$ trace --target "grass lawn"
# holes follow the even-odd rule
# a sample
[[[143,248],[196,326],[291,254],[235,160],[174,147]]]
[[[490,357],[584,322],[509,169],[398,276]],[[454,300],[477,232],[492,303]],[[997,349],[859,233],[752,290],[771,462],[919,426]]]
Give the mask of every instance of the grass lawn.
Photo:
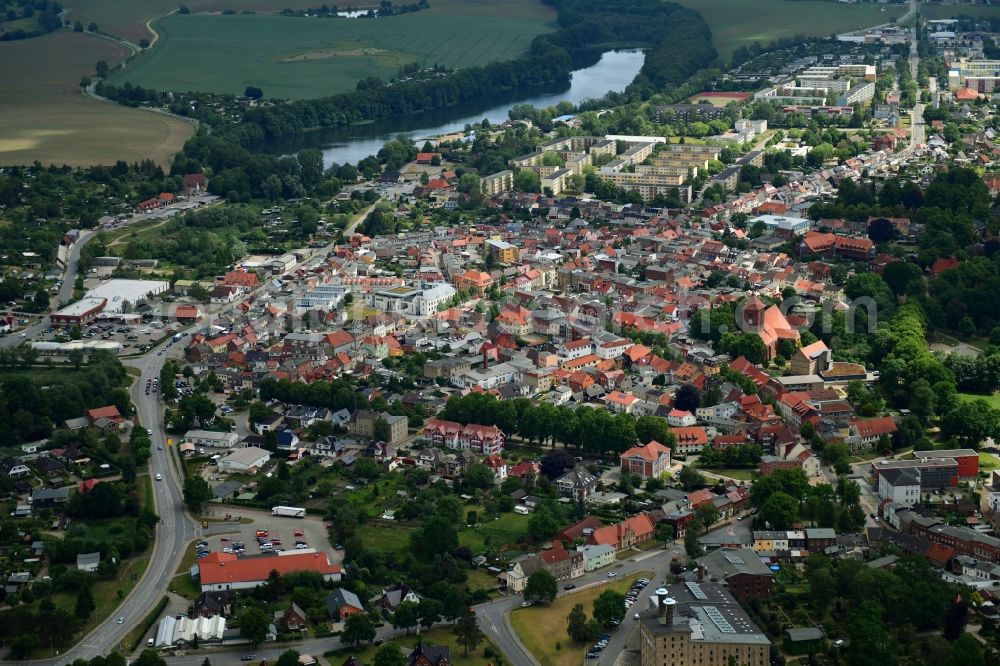
[[[703,471],[713,474],[733,479],[749,481],[753,479],[754,474],[754,470],[748,469],[723,468],[721,469],[706,469]]]
[[[192,544],[189,544],[181,561],[169,586],[169,590],[192,600],[196,600],[200,593],[200,586],[189,576],[189,571],[196,559],[196,551]]]
[[[959,393],[958,395],[961,400],[966,401],[973,401],[979,399],[986,400],[992,407],[1000,409],[1000,392],[997,392],[991,395],[984,395],[968,393]]]
[[[495,576],[486,571],[479,569],[472,569],[468,571],[467,585],[470,590],[483,589],[494,590],[497,585],[497,580]]]
[[[418,635],[414,633],[409,636],[399,638],[389,642],[395,643],[400,646],[405,654],[417,645],[418,640],[422,638],[423,642],[430,645],[446,645],[450,647],[452,659],[451,663],[463,666],[491,666],[495,663],[495,659],[489,659],[483,656],[485,648],[492,645],[488,639],[483,641],[474,651],[470,651],[468,657],[464,656],[464,648],[458,645],[455,637],[449,628],[441,627]],[[341,664],[349,655],[353,655],[365,664],[373,664],[378,647],[370,646],[363,649],[359,648],[336,651],[339,657],[331,656],[330,652],[325,655],[329,664]]]
[[[366,548],[399,553],[409,548],[410,544],[410,534],[414,528],[397,525],[370,523],[358,527],[357,532]]]
[[[989,470],[1000,469],[1000,457],[989,453],[980,452],[979,456],[980,462],[979,461],[980,470]]]
[[[372,76],[391,79],[402,65],[414,63],[467,67],[516,58],[526,50],[535,36],[550,29],[552,15],[537,10],[536,0],[514,0],[501,4],[434,2],[429,10],[386,18],[357,20],[310,19],[269,15],[171,15],[155,22],[161,41],[126,68],[111,75],[111,83],[131,83],[172,92],[193,90],[241,94],[248,85],[261,87],[267,97],[296,99],[322,96],[354,90],[357,81]]]
[[[582,604],[589,618],[592,611],[594,599],[603,591],[612,589],[625,593],[639,577],[652,577],[652,572],[641,572],[628,577],[588,588],[579,592],[559,597],[550,606],[534,606],[527,608],[516,608],[511,614],[511,624],[520,639],[542,666],[577,666],[583,662],[587,646],[574,644],[570,639],[566,630],[566,619],[575,604]]]
[[[487,537],[492,545],[498,547],[504,545],[516,544],[519,538],[526,534],[527,524],[530,517],[513,513],[502,514],[498,519],[480,524],[478,527],[469,527],[461,529],[459,533],[460,544],[469,547],[475,552],[485,549]]]
[[[0,43],[0,152],[0,165],[31,164],[35,159],[45,164],[84,166],[113,164],[116,160],[137,161],[147,158],[165,166],[193,132],[193,126],[180,120],[163,115],[87,99],[78,86],[81,77],[92,74],[94,63],[100,60],[114,62],[122,59],[128,51],[121,45],[88,35],[64,30],[41,37]]]
[[[884,6],[873,4],[849,5],[821,0],[804,0],[793,2],[786,0],[757,0],[740,2],[735,0],[679,0],[683,5],[700,12],[711,28],[715,45],[721,56],[727,60],[738,47],[758,42],[765,45],[775,39],[801,34],[812,36],[827,36],[831,34],[886,23],[905,14],[906,6]]]

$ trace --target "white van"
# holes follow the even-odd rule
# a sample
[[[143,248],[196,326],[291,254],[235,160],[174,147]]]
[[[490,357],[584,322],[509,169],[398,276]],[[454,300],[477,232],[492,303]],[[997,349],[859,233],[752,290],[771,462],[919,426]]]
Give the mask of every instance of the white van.
[[[529,515],[530,511],[528,507],[523,505],[516,505],[514,508],[514,512],[518,514],[525,515]]]
[[[162,481],[162,475],[158,473],[157,473],[155,477],[157,481]]]

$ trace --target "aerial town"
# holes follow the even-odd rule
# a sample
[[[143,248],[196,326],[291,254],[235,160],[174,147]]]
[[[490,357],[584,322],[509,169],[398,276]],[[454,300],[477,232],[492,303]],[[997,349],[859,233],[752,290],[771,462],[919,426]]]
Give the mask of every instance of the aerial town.
[[[79,169],[27,165],[0,168],[0,501],[4,502],[0,659],[44,665],[151,666],[210,664],[710,666],[808,664],[1000,664],[1000,316],[991,296],[1000,286],[999,14],[919,15],[917,2],[902,2],[897,20],[875,27],[740,48],[723,67],[642,99],[619,96],[543,107],[517,104],[501,122],[481,121],[431,136],[389,138],[375,156],[338,166],[313,149],[259,159],[200,129],[166,171],[152,162]],[[248,90],[243,98],[172,92],[170,104],[214,110],[204,124],[259,122],[269,107]]]

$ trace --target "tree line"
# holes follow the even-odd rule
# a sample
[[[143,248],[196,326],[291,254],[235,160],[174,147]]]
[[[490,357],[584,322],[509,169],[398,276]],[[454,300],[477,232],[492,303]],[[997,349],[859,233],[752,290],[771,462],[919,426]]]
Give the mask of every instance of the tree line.
[[[509,436],[516,434],[528,442],[543,445],[549,443],[554,449],[557,442],[595,456],[620,453],[636,445],[654,440],[670,447],[677,441],[664,419],[652,416],[635,417],[626,413],[613,414],[602,407],[596,408],[582,406],[575,409],[543,401],[536,405],[526,398],[499,400],[489,394],[471,393],[463,397],[451,397],[439,416],[442,420],[497,426]]]

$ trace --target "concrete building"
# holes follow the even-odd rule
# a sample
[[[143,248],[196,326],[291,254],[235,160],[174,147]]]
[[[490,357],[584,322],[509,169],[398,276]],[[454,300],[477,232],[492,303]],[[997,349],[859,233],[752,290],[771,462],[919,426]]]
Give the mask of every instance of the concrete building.
[[[884,500],[889,500],[910,508],[919,502],[921,493],[920,473],[919,469],[909,468],[891,468],[882,470],[878,477],[878,494]]]
[[[224,471],[236,473],[248,472],[259,469],[270,460],[270,454],[267,450],[257,447],[248,447],[235,450],[219,460],[218,465],[220,471]]]
[[[491,240],[486,241],[487,250],[494,259],[500,263],[507,264],[513,264],[519,261],[520,257],[520,248],[516,245],[500,240]]]
[[[238,435],[234,432],[224,432],[200,430],[196,429],[185,432],[184,439],[185,442],[189,442],[199,447],[227,448],[231,448],[235,446],[239,439]]]
[[[91,298],[85,297],[49,315],[50,321],[53,326],[61,327],[83,326],[95,320],[103,311],[107,302],[105,298]]]
[[[851,88],[842,95],[837,97],[836,104],[840,106],[847,106],[857,104],[864,104],[873,99],[875,92],[875,84],[872,82],[866,82]]]
[[[112,279],[103,282],[98,286],[88,291],[85,295],[85,299],[105,299],[106,303],[102,312],[106,315],[112,313],[118,314],[129,312],[139,303],[153,296],[165,293],[170,290],[170,283],[166,281],[138,280],[123,279]]]
[[[400,286],[374,291],[369,295],[369,303],[372,307],[385,313],[396,313],[416,317],[425,317],[436,313],[441,305],[449,300],[458,291],[450,284],[442,282],[420,286]]]
[[[733,659],[737,664],[763,666],[770,663],[770,642],[722,584],[711,583],[684,583],[657,589],[650,599],[650,607],[639,613],[640,643],[640,666],[728,666]]]
[[[482,194],[490,196],[513,190],[513,171],[509,170],[506,170],[481,178],[480,182]]]
[[[919,481],[921,492],[927,493],[939,490],[957,487],[959,479],[959,465],[953,458],[924,458],[909,460],[888,460],[876,461],[872,463],[872,472],[877,487],[881,487],[881,475],[889,470],[906,469],[912,470],[916,474]]]

